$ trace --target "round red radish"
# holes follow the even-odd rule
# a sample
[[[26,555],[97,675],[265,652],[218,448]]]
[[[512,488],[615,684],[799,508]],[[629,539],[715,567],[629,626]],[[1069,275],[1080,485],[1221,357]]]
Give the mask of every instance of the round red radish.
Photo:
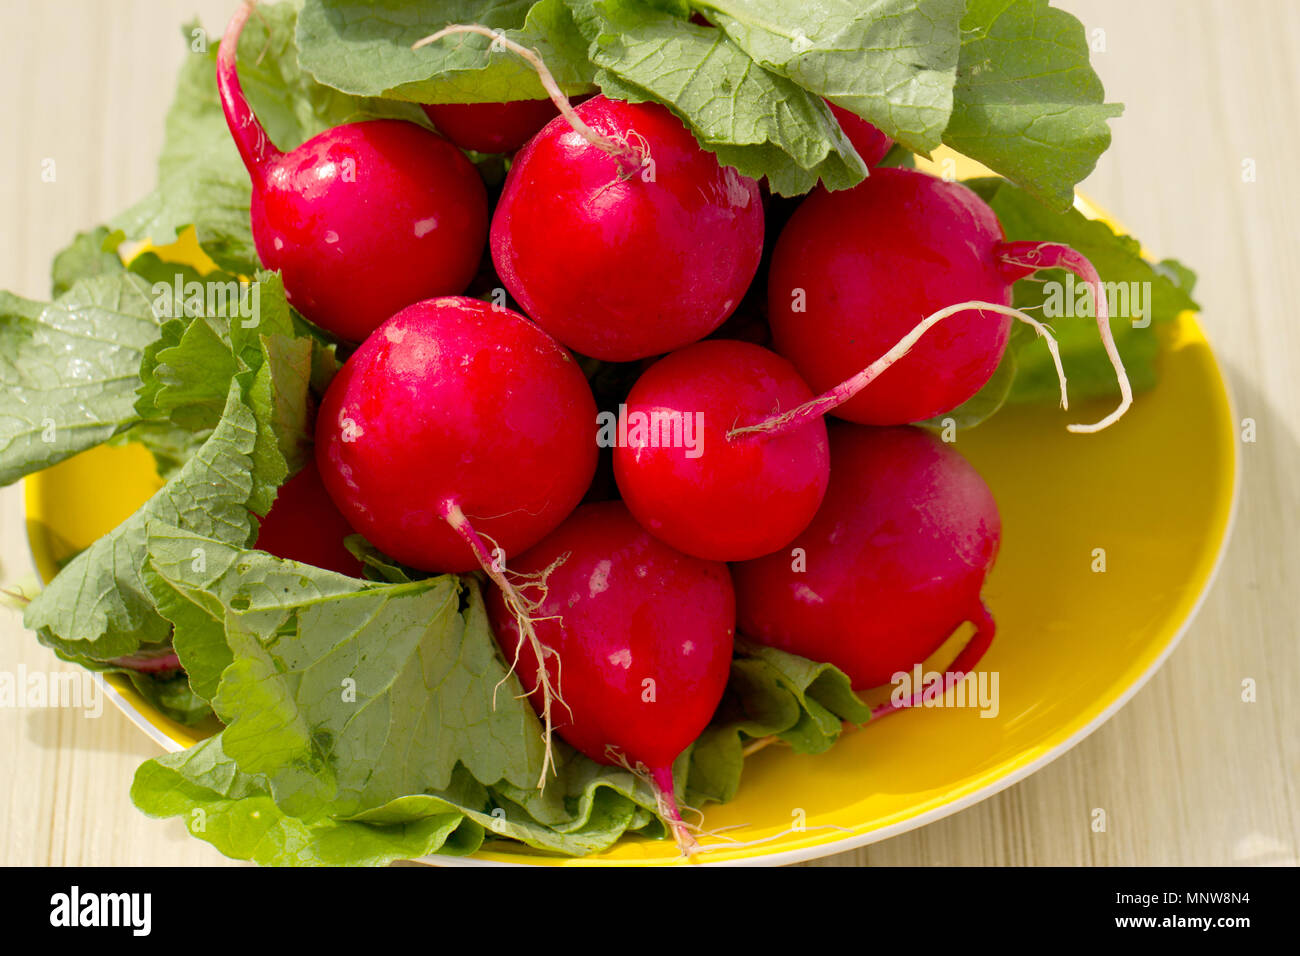
[[[354,577],[361,577],[363,564],[344,546],[344,539],[355,532],[334,504],[324,486],[314,461],[310,461],[281,487],[267,516],[260,519],[255,548],[280,558],[299,562]]]
[[[555,729],[565,740],[598,763],[642,766],[669,802],[673,793],[672,762],[708,725],[727,685],[734,641],[735,602],[727,565],[685,556],[645,532],[619,501],[584,505],[543,542],[511,562],[513,572],[537,575],[550,569],[536,615],[537,636],[555,655],[547,654],[547,671],[564,703],[555,705]],[[539,664],[529,642],[521,642],[514,613],[495,589],[489,596],[488,607],[495,634],[508,661],[519,657],[516,672],[533,702]],[[672,803],[669,815],[680,839],[690,844]]]
[[[757,345],[731,340],[709,340],[680,349],[652,365],[633,386],[625,404],[626,441],[615,445],[614,468],[619,490],[630,511],[647,530],[682,552],[714,560],[740,561],[772,552],[793,538],[813,519],[830,479],[826,427],[820,417],[778,434],[727,435],[733,425],[755,422],[813,399],[812,393],[787,360]]]
[[[998,551],[1002,526],[993,495],[976,470],[955,450],[918,428],[874,428],[838,423],[830,426],[831,479],[825,500],[809,527],[782,551],[733,566],[740,632],[746,637],[814,660],[832,663],[846,673],[857,690],[883,684],[932,655],[965,621],[978,624],[976,660],[993,635],[993,624],[981,602],[980,591]]]
[[[558,110],[549,99],[538,99],[491,103],[458,103],[425,105],[423,109],[433,123],[444,136],[458,147],[483,153],[496,154],[513,153],[522,146],[545,125],[558,115]]]
[[[718,327],[739,304],[759,265],[763,238],[763,213],[757,183],[716,161],[669,110],[656,104],[630,104],[596,96],[575,109],[582,122],[608,143],[622,144],[616,157],[573,128],[563,116],[552,121],[516,155],[491,224],[491,252],[501,280],[530,317],[563,344],[586,356],[612,361],[628,361],[663,353],[700,339]]]
[[[447,297],[416,303],[390,318],[352,355],[326,391],[316,425],[316,458],[326,489],[350,524],[378,549],[406,564],[428,571],[461,572],[483,566],[482,556],[465,537],[465,517],[481,537],[511,556],[532,545],[561,523],[582,498],[596,469],[595,406],[590,388],[573,358],[539,328],[518,314],[474,299]]]
[[[258,256],[265,268],[281,271],[288,300],[311,321],[341,338],[358,342],[395,311],[424,298],[463,291],[477,271],[487,232],[488,209],[485,186],[472,164],[448,141],[412,123],[384,119],[343,125],[323,132],[285,154],[271,143],[246,100],[236,74],[235,49],[252,4],[244,4],[235,15],[221,43],[217,66],[218,86],[226,119],[252,182],[251,223]]]
[[[828,101],[827,104],[848,138],[868,167],[875,167],[887,154],[893,145],[893,141],[873,125],[848,110]]]
[[[791,361],[814,391],[824,392],[871,364],[925,317],[955,303],[975,300],[1010,306],[1013,281],[1027,273],[1003,260],[1003,231],[993,211],[967,187],[908,169],[883,167],[850,191],[812,193],[793,215],[776,244],[769,279],[769,316],[776,350]],[[833,414],[865,424],[898,424],[924,420],[951,410],[971,397],[988,381],[1006,349],[1011,319],[995,313],[968,311],[934,328],[903,358]]]

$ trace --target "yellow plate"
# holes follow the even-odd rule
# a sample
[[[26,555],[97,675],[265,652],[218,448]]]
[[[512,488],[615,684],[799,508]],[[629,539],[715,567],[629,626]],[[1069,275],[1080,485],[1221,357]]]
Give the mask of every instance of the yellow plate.
[[[976,709],[928,709],[902,714],[847,735],[826,754],[805,757],[776,745],[747,758],[739,795],[730,805],[708,807],[703,826],[748,845],[728,847],[719,836],[704,860],[721,863],[788,863],[843,851],[904,832],[960,810],[1024,778],[1080,741],[1119,709],[1171,653],[1204,597],[1225,544],[1235,501],[1236,461],[1235,421],[1226,386],[1206,339],[1190,314],[1165,331],[1158,388],[1141,396],[1120,424],[1096,436],[1069,435],[1067,422],[1096,420],[1105,408],[1007,408],[978,429],[960,435],[957,446],[979,469],[995,493],[1003,520],[1003,550],[984,591],[1000,632],[980,669],[999,674],[1000,708],[995,718],[982,718]],[[144,449],[99,447],[32,477],[26,483],[29,536],[39,571],[48,581],[62,557],[87,546],[130,514],[159,484]],[[630,837],[603,854],[578,860],[557,858],[498,841],[466,860],[435,858],[440,863],[667,864],[682,862],[672,844]],[[170,751],[191,745],[196,733],[157,714],[121,678],[109,677],[113,697],[132,720]],[[1094,571],[1096,549],[1105,549],[1106,571]]]

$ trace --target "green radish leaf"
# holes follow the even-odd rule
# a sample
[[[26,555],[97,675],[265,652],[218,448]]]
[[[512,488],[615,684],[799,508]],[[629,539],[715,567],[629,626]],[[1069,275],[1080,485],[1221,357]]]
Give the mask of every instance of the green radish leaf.
[[[255,489],[247,504],[256,514],[268,513],[279,485],[303,464],[310,444],[310,388],[320,348],[310,337],[296,336],[297,328],[277,273],[262,273],[242,294],[234,281],[221,282],[208,279],[200,288],[223,293],[208,312],[186,293],[180,298],[198,314],[166,322],[159,340],[146,353],[140,367],[141,384],[136,410],[144,419],[169,421],[175,427],[196,433],[212,428],[219,419],[231,379],[238,378],[258,422],[258,438],[253,454]]]
[[[596,81],[609,96],[634,102],[658,102],[666,105],[686,123],[702,146],[714,152],[721,161],[756,179],[766,176],[773,191],[786,196],[807,192],[821,179],[831,189],[847,188],[863,180],[867,170],[822,99],[798,87],[793,81],[758,67],[723,31],[689,23],[672,15],[613,0],[572,0],[575,18],[590,42],[590,56],[600,69]]]
[[[787,0],[713,0],[703,5],[708,16],[758,65],[866,119],[891,138],[914,151],[927,154],[938,145],[951,115],[960,44],[959,29],[965,4],[960,0],[807,0],[794,8]]]
[[[801,753],[823,753],[840,735],[843,721],[860,724],[870,720],[870,709],[853,693],[848,677],[832,665],[815,662],[772,648],[739,639],[727,690],[714,720],[691,748],[687,800],[695,804],[709,801],[726,802],[733,798],[739,785],[745,745],[752,740],[776,735]]]
[[[273,801],[262,778],[241,772],[223,749],[221,734],[182,752],[170,754],[146,762],[136,772],[130,795],[137,807],[152,817],[182,816],[194,836],[207,841],[228,857],[277,866],[382,865],[435,852],[456,855],[474,852],[482,842],[482,830],[450,806],[431,797],[417,798],[420,805],[391,808],[387,817],[378,809],[370,822],[348,822],[324,817],[308,820],[287,816]]]
[[[166,325],[160,347],[150,357],[152,365],[148,379],[143,386],[137,408],[145,417],[170,419],[185,430],[198,431],[215,427],[224,411],[229,385],[239,368],[228,344],[221,338],[227,330],[217,328],[204,317],[186,324],[174,319]]]
[[[146,350],[161,334],[149,287],[141,278],[121,272],[84,277],[52,303],[38,303],[0,291],[0,384],[8,398],[0,416],[0,484],[6,484],[104,442],[133,425],[138,419],[134,406],[137,372]]]
[[[944,133],[943,142],[1015,182],[1054,209],[1065,210],[1072,204],[1074,186],[1088,175],[1111,141],[1108,120],[1121,115],[1122,105],[1105,103],[1102,84],[1089,62],[1089,47],[1082,25],[1070,14],[1050,7],[1047,0],[970,0],[961,26],[962,44],[952,119]]]
[[[345,546],[364,566],[363,572],[369,580],[391,583],[407,583],[430,575],[401,565],[380,552],[359,534],[348,535],[344,542]]]
[[[102,663],[136,652],[143,644],[158,644],[169,638],[170,626],[157,612],[143,579],[141,557],[146,551],[148,523],[156,521],[194,531],[205,536],[244,547],[252,537],[252,523],[244,503],[252,492],[251,456],[258,422],[242,401],[238,384],[231,382],[224,418],[195,456],[179,470],[173,479],[114,531],[97,541],[66,566],[28,607],[23,621],[41,640],[69,659]]]
[[[261,339],[263,359],[254,376],[248,398],[259,423],[258,437],[253,453],[255,488],[247,506],[257,514],[263,516],[269,512],[280,485],[307,463],[312,442],[313,413],[310,404],[310,384],[312,368],[313,346],[308,339],[277,335]]]
[[[225,613],[226,638],[235,660],[224,672],[213,705],[227,725],[224,747],[246,772],[266,773],[279,806],[298,815],[324,811],[347,816],[413,793],[446,789],[459,762],[478,779],[534,787],[541,771],[542,748],[535,717],[526,702],[506,704],[521,692],[499,656],[476,585],[444,575],[412,583],[377,587],[358,580],[355,592],[317,600],[304,595],[298,603],[273,610],[231,608]],[[493,705],[494,688],[504,680],[505,684]]]
[[[161,614],[174,625],[174,646],[196,694],[210,700],[216,693],[221,675],[234,659],[225,637],[225,610],[237,604],[247,611],[273,613],[301,603],[355,593],[364,588],[364,583],[344,575],[277,558],[263,552],[245,550],[242,546],[157,521],[148,524],[145,580]]]
[[[450,24],[479,24],[502,32],[506,38],[538,51],[563,89],[572,94],[589,90],[593,71],[586,57],[586,44],[562,0],[462,0],[414,2],[407,0],[306,0],[299,18],[297,38],[302,66],[320,83],[351,94],[423,103],[500,102],[547,97],[534,69],[505,49],[490,51],[491,41],[482,36],[456,35],[419,50],[410,49],[415,42]]]
[[[125,268],[117,252],[118,241],[112,236],[106,227],[101,226],[89,231],[78,233],[73,242],[56,255],[51,268],[52,296],[57,298],[71,289],[79,280],[100,275],[114,275],[123,272]]]

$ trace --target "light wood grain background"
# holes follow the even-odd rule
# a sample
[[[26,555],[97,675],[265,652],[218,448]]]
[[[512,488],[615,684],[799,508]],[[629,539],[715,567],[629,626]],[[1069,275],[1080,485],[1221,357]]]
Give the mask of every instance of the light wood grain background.
[[[1083,189],[1118,216],[1159,256],[1175,256],[1198,269],[1205,325],[1231,380],[1240,416],[1257,420],[1258,441],[1243,447],[1241,501],[1234,538],[1208,603],[1169,662],[1123,711],[1078,747],[1033,777],[974,808],[910,834],[813,864],[1292,864],[1300,853],[1300,669],[1296,645],[1300,612],[1300,438],[1300,317],[1295,306],[1300,257],[1300,0],[1060,0],[1104,47],[1093,56],[1111,99],[1128,104],[1111,148]],[[79,230],[105,220],[151,189],[175,72],[184,54],[178,26],[196,12],[210,29],[219,32],[235,3],[226,0],[4,0],[0,15],[6,45],[0,69],[0,285],[33,298],[47,297],[49,260]],[[69,710],[0,710],[0,864],[230,864],[209,846],[188,837],[179,821],[149,821],[132,807],[126,794],[135,766],[156,752],[153,745],[112,708],[95,720]],[[0,491],[0,580],[12,584],[31,574],[19,490]],[[62,667],[22,629],[18,614],[0,609],[0,671]],[[1258,703],[1239,701],[1244,677],[1258,681]],[[1107,809],[1108,833],[1091,832],[1090,811]],[[40,181],[45,158],[57,162],[57,182]],[[1256,182],[1242,182],[1245,161],[1255,161]]]

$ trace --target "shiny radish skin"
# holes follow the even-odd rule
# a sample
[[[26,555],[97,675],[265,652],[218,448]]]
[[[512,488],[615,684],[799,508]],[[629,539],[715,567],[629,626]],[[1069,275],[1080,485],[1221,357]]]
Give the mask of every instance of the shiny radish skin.
[[[324,131],[286,154],[272,144],[246,101],[236,72],[235,49],[251,6],[246,4],[235,14],[222,41],[217,62],[218,87],[227,122],[252,181],[251,224],[257,253],[265,268],[281,271],[288,300],[308,319],[338,337],[357,343],[397,310],[422,299],[464,291],[477,270],[488,232],[487,191],[476,169],[451,142],[414,124],[390,119],[347,124]]]
[[[778,411],[799,406],[814,396],[788,361],[760,346],[733,340],[709,340],[682,348],[655,363],[635,382],[626,402],[629,423],[634,414],[691,416],[691,421],[702,419],[702,429],[693,435],[699,453],[695,456],[680,443],[653,442],[654,436],[629,430],[628,442],[614,448],[614,471],[623,500],[643,527],[680,551],[710,560],[741,561],[770,553],[788,543],[813,520],[831,477],[826,427],[821,418],[777,435],[750,435],[728,438],[728,432],[736,423],[758,421]]]
[[[423,109],[440,133],[459,148],[489,154],[508,154],[516,151],[549,122],[560,114],[549,98],[490,103],[457,103],[424,105]]]
[[[991,639],[992,625],[979,593],[997,555],[1001,534],[1001,520],[991,490],[961,454],[918,427],[877,428],[837,422],[830,427],[831,479],[825,500],[809,527],[781,552],[733,566],[740,633],[747,638],[841,668],[857,690],[883,684],[932,655],[966,621],[976,622],[984,641]],[[807,570],[796,570],[795,548],[801,549]]]
[[[735,598],[727,565],[685,556],[647,533],[619,501],[583,505],[556,531],[509,565],[518,574],[547,574],[537,618],[538,638],[556,654],[548,656],[548,669],[564,703],[556,708],[556,730],[566,741],[599,764],[625,764],[651,776],[666,800],[670,819],[678,823],[671,773],[672,762],[704,731],[719,704],[728,680],[735,636]],[[493,630],[507,660],[520,656],[516,672],[532,701],[538,660],[527,643],[521,645],[514,617],[495,588],[486,601]],[[694,843],[680,824],[675,835],[685,848]]]
[[[875,167],[888,153],[893,145],[893,141],[872,124],[844,108],[827,101],[828,106],[852,144],[868,167]]]
[[[1004,231],[990,207],[965,186],[905,168],[879,168],[854,189],[832,193],[816,189],[796,210],[776,243],[769,278],[769,317],[776,351],[791,361],[815,393],[825,392],[872,363],[927,316],[955,303],[975,300],[1010,306],[1014,280],[1028,274],[1002,261]],[[865,424],[888,425],[922,421],[954,409],[975,394],[991,377],[1008,345],[1011,318],[993,313],[973,311],[952,317],[933,329],[903,358],[859,394],[832,412],[837,417]]]
[[[707,336],[735,310],[757,271],[762,251],[764,220],[758,183],[717,162],[670,111],[656,104],[628,104],[597,95],[575,109],[580,118],[600,135],[622,142],[638,157],[648,153],[650,165],[636,166],[601,149],[572,128],[562,116],[552,121],[516,155],[491,224],[491,254],[503,283],[532,319],[566,346],[582,354],[607,361],[629,361],[664,353]]]
[[[457,505],[481,537],[511,556],[535,544],[562,522],[584,496],[596,468],[595,405],[591,390],[574,359],[539,328],[519,314],[465,297],[445,297],[414,304],[390,318],[352,355],[330,385],[322,401],[316,428],[316,459],[326,489],[348,522],[378,549],[407,565],[434,572],[465,572],[483,566],[474,550],[448,520],[448,504]]]
[[[477,170],[453,144],[422,128],[402,121],[377,120],[339,126],[317,136],[267,167],[263,180],[255,185],[251,210],[256,248],[264,266],[283,273],[286,292],[293,306],[321,327],[348,341],[359,342],[395,311],[420,300],[463,291],[476,274],[486,239],[488,214],[486,190]]]
[[[337,508],[326,490],[315,462],[310,461],[279,488],[275,502],[266,516],[259,518],[259,531],[254,547],[280,558],[295,561],[353,577],[362,577],[363,564],[345,547],[344,540],[355,531]]]

